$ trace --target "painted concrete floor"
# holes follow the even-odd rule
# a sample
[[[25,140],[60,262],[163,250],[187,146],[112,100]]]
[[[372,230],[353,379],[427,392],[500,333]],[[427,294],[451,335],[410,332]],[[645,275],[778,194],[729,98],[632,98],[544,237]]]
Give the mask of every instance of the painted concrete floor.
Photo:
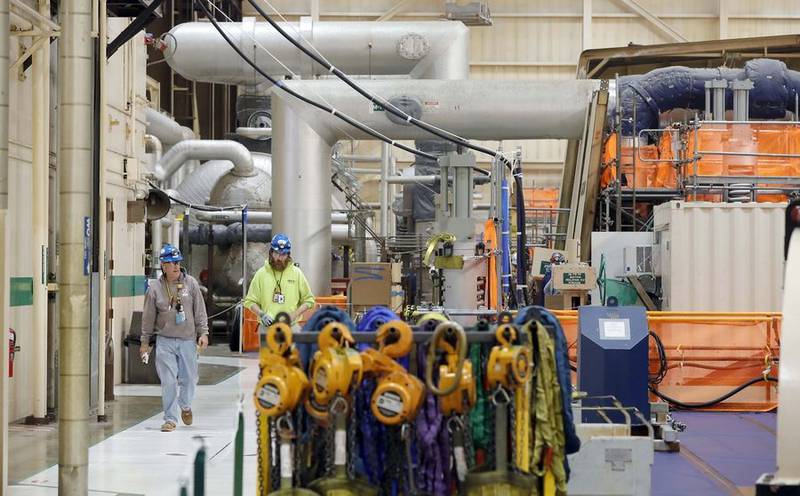
[[[160,385],[122,385],[115,387],[115,394],[120,397],[131,397],[131,401],[120,401],[131,407],[130,413],[140,412],[139,422],[92,445],[89,452],[89,487],[91,495],[105,495],[114,494],[179,495],[181,480],[190,480],[194,456],[201,441],[205,444],[207,451],[206,495],[230,495],[233,478],[233,442],[240,403],[245,414],[245,494],[255,493],[255,475],[256,453],[254,408],[251,397],[257,378],[258,363],[255,354],[251,356],[234,357],[200,356],[201,364],[241,367],[241,371],[214,385],[198,386],[193,406],[194,422],[192,426],[180,426],[172,433],[160,433],[160,426],[163,421],[160,409]],[[8,493],[14,496],[57,495],[58,467],[54,465],[11,485]],[[38,443],[39,457],[57,456],[56,444],[49,442]],[[11,437],[19,439],[19,433],[12,429]],[[11,450],[10,459],[15,459],[15,452]]]

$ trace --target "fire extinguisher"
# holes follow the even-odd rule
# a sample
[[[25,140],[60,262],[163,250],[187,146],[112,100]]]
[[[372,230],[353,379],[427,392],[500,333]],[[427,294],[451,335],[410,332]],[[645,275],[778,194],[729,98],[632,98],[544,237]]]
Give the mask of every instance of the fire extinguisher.
[[[16,352],[20,351],[20,346],[16,345],[16,332],[10,328],[9,331],[9,361],[8,363],[9,377],[13,377],[13,366]]]

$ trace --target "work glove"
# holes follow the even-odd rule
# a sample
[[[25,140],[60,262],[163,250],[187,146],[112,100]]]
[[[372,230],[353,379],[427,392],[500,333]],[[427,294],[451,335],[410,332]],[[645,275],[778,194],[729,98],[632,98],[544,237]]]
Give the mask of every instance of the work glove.
[[[268,327],[273,323],[273,319],[266,312],[262,311],[259,314],[259,321],[264,327]]]

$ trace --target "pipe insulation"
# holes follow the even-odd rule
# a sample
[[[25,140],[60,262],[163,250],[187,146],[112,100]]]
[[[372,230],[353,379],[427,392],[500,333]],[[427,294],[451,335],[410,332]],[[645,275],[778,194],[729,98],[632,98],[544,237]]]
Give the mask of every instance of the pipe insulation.
[[[177,123],[173,118],[163,113],[151,108],[147,108],[145,113],[147,133],[156,136],[161,142],[165,149],[181,141],[194,138],[194,132],[190,129]]]
[[[213,245],[225,247],[242,243],[243,238],[241,221],[230,225],[212,224],[199,224],[190,228],[189,235],[190,244],[201,245],[208,245],[209,230],[213,229]],[[247,238],[248,243],[254,242],[267,243],[272,239],[272,226],[268,224],[250,224],[250,211],[248,215]],[[352,244],[355,240],[351,239],[348,224],[333,224],[332,229],[332,238],[335,244],[339,245]]]
[[[59,425],[59,495],[88,495],[88,465],[89,371],[90,313],[89,270],[84,261],[85,252],[88,242],[86,237],[87,219],[91,219],[92,152],[93,94],[93,38],[88,34],[92,32],[93,4],[92,0],[63,0],[58,4],[61,29],[58,48],[59,88],[59,192],[60,196],[58,240],[59,260],[58,271],[59,293],[59,386],[58,403]]]
[[[438,79],[467,79],[469,72],[469,29],[460,22],[450,21],[376,23],[371,21],[345,22],[312,22],[310,18],[302,18],[300,22],[279,23],[281,27],[306,46],[310,43],[322,51],[323,55],[342,71],[352,75],[410,75],[415,78]],[[165,60],[175,71],[189,80],[213,83],[250,86],[264,83],[265,79],[235,53],[208,22],[191,22],[178,25],[162,37]],[[306,57],[267,23],[246,19],[241,22],[219,23],[225,32],[250,59],[256,61],[260,69],[272,76],[292,75],[273,58],[266,54],[259,45],[267,49],[293,72],[306,78],[328,73],[325,69]],[[299,38],[301,32],[306,41]]]
[[[160,181],[167,180],[188,161],[195,160],[229,160],[235,165],[230,173],[242,177],[251,177],[255,174],[253,159],[249,150],[243,145],[237,142],[229,140],[183,140],[170,148],[156,165],[155,176]]]
[[[800,72],[788,69],[785,63],[771,59],[753,59],[744,64],[744,68],[736,69],[722,67],[711,69],[676,66],[657,69],[642,75],[623,76],[619,78],[623,118],[632,118],[635,107],[636,130],[659,128],[659,117],[661,113],[680,108],[702,110],[705,106],[706,81],[722,80],[728,83],[725,93],[725,109],[733,109],[733,91],[730,87],[730,82],[748,79],[755,85],[749,93],[749,112],[752,119],[779,119],[785,117],[786,112],[794,110],[796,95],[800,94]],[[633,130],[632,121],[622,120],[622,134],[630,135]],[[615,109],[609,108],[610,115],[614,115]]]
[[[419,119],[470,139],[496,140],[511,139],[580,139],[585,123],[585,117],[593,91],[600,87],[598,80],[537,81],[505,81],[365,80],[360,82],[365,89],[380,95]],[[273,150],[274,160],[282,166],[273,169],[273,225],[276,231],[286,232],[293,241],[294,258],[303,266],[315,294],[328,294],[330,290],[330,207],[319,203],[297,201],[303,198],[325,198],[331,196],[330,171],[331,148],[339,138],[369,139],[367,135],[353,127],[342,123],[332,115],[320,111],[280,90],[272,94]],[[302,93],[312,93],[329,102],[332,106],[393,139],[431,139],[429,134],[366,104],[361,96],[339,81],[317,80],[313,81],[286,81],[287,87]]]

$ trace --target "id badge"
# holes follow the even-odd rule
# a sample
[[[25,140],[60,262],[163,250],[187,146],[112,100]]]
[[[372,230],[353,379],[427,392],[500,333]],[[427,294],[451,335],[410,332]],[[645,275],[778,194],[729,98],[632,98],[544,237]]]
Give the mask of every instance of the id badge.
[[[184,311],[177,311],[176,314],[175,320],[177,325],[179,325],[185,322],[186,320],[186,315]]]
[[[285,302],[285,296],[281,293],[277,293],[277,292],[273,294],[273,302],[279,304],[284,304]]]

